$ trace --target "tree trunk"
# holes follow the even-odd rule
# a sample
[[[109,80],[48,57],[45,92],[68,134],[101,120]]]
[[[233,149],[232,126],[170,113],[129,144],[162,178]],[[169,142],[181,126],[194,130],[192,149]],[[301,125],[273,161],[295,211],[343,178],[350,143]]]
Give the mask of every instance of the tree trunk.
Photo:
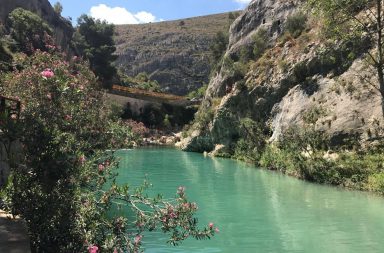
[[[382,44],[383,40],[383,34],[382,13],[382,0],[378,0],[376,1],[377,5],[377,40],[378,38],[377,45],[378,54],[377,63],[377,71],[379,83],[379,89],[381,96],[382,106],[383,118],[384,116],[384,73],[383,69],[384,65],[384,60]]]

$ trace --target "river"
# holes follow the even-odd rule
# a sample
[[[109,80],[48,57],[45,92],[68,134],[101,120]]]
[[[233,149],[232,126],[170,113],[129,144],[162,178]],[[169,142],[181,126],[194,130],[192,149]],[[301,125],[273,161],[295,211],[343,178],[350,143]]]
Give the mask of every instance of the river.
[[[367,193],[351,191],[308,183],[277,173],[259,169],[244,163],[231,160],[206,157],[200,154],[182,152],[176,149],[160,148],[145,148],[117,152],[121,159],[118,182],[138,185],[147,176],[153,185],[151,191],[163,193],[165,197],[174,197],[178,186],[185,186],[189,200],[197,202],[199,207],[197,215],[201,224],[212,222],[221,230],[213,239],[205,241],[187,240],[177,247],[167,245],[165,236],[160,233],[147,233],[143,239],[145,252],[157,253],[162,252],[226,252],[230,253],[255,252],[272,252],[349,253],[357,253],[384,252],[384,198]]]

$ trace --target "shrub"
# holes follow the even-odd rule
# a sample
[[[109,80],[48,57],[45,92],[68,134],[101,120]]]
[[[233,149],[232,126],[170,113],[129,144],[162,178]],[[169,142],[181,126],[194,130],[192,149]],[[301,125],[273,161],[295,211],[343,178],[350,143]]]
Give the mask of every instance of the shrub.
[[[205,84],[196,90],[190,92],[187,96],[187,97],[191,99],[193,98],[202,99],[205,95],[206,91],[208,87],[208,84]]]
[[[143,231],[159,229],[170,234],[170,243],[175,244],[189,236],[201,239],[208,238],[214,234],[212,226],[198,231],[194,213],[197,208],[195,204],[188,202],[183,188],[179,189],[175,202],[168,202],[159,197],[150,198],[143,194],[148,184],[136,189],[116,185],[114,168],[119,164],[112,152],[106,152],[107,149],[113,150],[120,147],[129,147],[135,135],[120,122],[113,122],[93,73],[87,68],[87,64],[76,59],[66,63],[60,54],[36,51],[30,58],[24,55],[16,55],[19,71],[6,74],[2,81],[4,94],[19,97],[23,103],[20,119],[12,124],[1,124],[2,138],[9,139],[15,136],[23,143],[22,160],[10,160],[12,176],[7,189],[10,208],[14,214],[20,214],[27,222],[32,252],[86,252],[90,249],[98,248],[104,252],[139,252]],[[134,213],[130,220],[119,215],[108,212],[117,202]]]
[[[211,64],[212,66],[216,66],[219,63],[225,52],[229,41],[229,34],[221,31],[220,31],[216,33],[216,34],[211,45],[210,46],[211,60]]]
[[[241,160],[246,160],[255,162],[259,162],[261,156],[264,150],[266,144],[267,132],[265,126],[261,122],[257,122],[249,118],[244,118],[240,120],[239,133],[240,137],[235,146],[234,157]]]
[[[198,124],[202,129],[206,127],[208,127],[209,123],[213,120],[214,116],[214,110],[210,107],[205,109],[200,108],[198,112],[195,115],[195,117],[194,122]]]
[[[291,128],[284,133],[282,138],[276,145],[272,144],[267,146],[260,160],[260,165],[269,169],[278,170],[284,173],[315,182],[342,186],[355,189],[375,191],[384,194],[383,165],[384,160],[381,149],[373,149],[353,151],[340,151],[329,157],[330,148],[328,147],[329,139],[322,133],[314,130],[314,128],[306,126],[304,129]]]
[[[16,50],[29,54],[32,54],[34,50],[38,49],[43,50],[48,50],[47,46],[52,46],[52,41],[50,37],[52,30],[46,22],[45,22],[36,14],[21,8],[17,8],[9,14],[9,20],[11,29],[10,34],[12,38],[16,43]]]
[[[253,38],[254,45],[253,50],[253,54],[256,59],[260,58],[264,53],[268,46],[268,33],[266,29],[260,28],[256,33]]]
[[[299,11],[292,15],[287,18],[285,25],[285,29],[295,38],[299,37],[301,35],[302,31],[304,31],[306,27],[307,17],[305,14]]]
[[[382,172],[378,173],[376,173],[368,177],[368,188],[369,190],[377,192],[384,193],[384,173]]]
[[[126,86],[139,89],[146,90],[154,92],[160,92],[162,91],[160,86],[157,80],[151,80],[147,73],[146,72],[142,72],[138,74],[134,77],[131,77],[126,75],[121,71],[119,71],[120,78],[124,86]]]

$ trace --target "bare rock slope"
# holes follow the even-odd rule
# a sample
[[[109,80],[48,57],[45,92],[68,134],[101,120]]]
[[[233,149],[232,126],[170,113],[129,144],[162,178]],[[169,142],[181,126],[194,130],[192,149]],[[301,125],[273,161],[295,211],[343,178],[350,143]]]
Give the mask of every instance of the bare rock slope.
[[[218,31],[226,31],[233,20],[228,13],[219,14],[185,19],[181,20],[135,25],[122,25],[116,27],[116,35],[115,39],[117,48],[117,66],[130,76],[134,76],[142,72],[148,73],[151,79],[158,81],[162,89],[168,92],[180,95],[184,95],[191,91],[200,87],[209,80],[210,68],[209,49],[215,35]]]
[[[262,27],[268,31],[270,47],[261,58],[251,63],[247,73],[243,78],[234,78],[225,63],[209,84],[200,112],[212,111],[213,113],[207,124],[196,122],[187,138],[180,143],[181,148],[188,151],[209,152],[219,146],[230,147],[239,135],[239,119],[247,117],[259,122],[263,121],[269,125],[272,132],[270,141],[277,141],[284,131],[293,126],[303,126],[304,118],[311,117],[317,129],[324,131],[330,135],[332,142],[336,145],[351,136],[359,136],[362,141],[373,141],[379,134],[383,116],[381,105],[381,97],[375,89],[367,84],[367,78],[374,84],[375,76],[367,68],[362,59],[370,44],[362,42],[356,45],[346,44],[335,41],[331,43],[321,40],[316,20],[308,20],[308,28],[297,38],[288,37],[282,38],[287,18],[300,10],[301,1],[271,0],[254,0],[230,28],[230,42],[225,56],[235,58],[243,47],[252,43],[252,36]]]

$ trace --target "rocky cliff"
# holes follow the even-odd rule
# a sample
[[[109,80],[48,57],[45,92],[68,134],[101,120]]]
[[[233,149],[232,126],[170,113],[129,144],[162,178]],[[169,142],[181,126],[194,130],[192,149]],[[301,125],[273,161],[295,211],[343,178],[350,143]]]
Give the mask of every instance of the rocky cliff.
[[[41,17],[53,28],[57,45],[60,45],[64,50],[68,51],[70,45],[70,41],[72,37],[73,29],[71,23],[67,20],[62,17],[54,11],[51,5],[48,0],[1,0],[0,13],[0,22],[4,24],[7,20],[7,18],[10,12],[19,7],[28,10],[37,14]]]
[[[133,77],[141,72],[147,72],[152,80],[157,80],[164,91],[180,95],[184,95],[191,91],[200,87],[209,80],[210,69],[210,60],[209,49],[215,35],[218,31],[226,31],[233,20],[228,12],[223,14],[219,14],[173,21],[136,25],[124,25],[116,27],[116,35],[115,39],[117,47],[116,53],[118,54],[117,65],[126,74]]]
[[[271,132],[270,141],[278,140],[287,129],[294,126],[304,126],[304,121],[309,118],[317,129],[328,133],[333,143],[337,145],[350,136],[357,136],[364,141],[374,140],[380,133],[383,115],[381,107],[381,98],[377,91],[368,83],[375,83],[376,79],[363,60],[364,53],[369,49],[369,43],[361,40],[355,43],[324,40],[320,34],[321,28],[317,21],[309,16],[304,31],[298,36],[294,37],[286,32],[286,22],[288,18],[299,14],[302,1],[270,0],[253,0],[245,11],[230,27],[230,42],[225,57],[232,59],[231,65],[223,61],[221,68],[210,81],[205,98],[193,125],[189,131],[189,137],[179,144],[186,151],[213,151],[215,147],[228,148],[238,140],[239,132],[238,126],[241,119],[246,117],[258,122],[262,122],[269,127]],[[268,38],[264,41],[269,46],[262,56],[247,63],[246,75],[235,75],[233,69],[238,63],[242,49],[255,43],[255,34],[262,29],[267,30]]]

